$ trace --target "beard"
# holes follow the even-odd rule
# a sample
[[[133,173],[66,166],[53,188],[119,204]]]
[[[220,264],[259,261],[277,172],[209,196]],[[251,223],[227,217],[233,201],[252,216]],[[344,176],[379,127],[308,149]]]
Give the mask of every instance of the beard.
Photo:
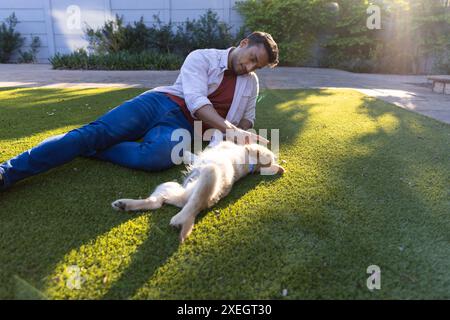
[[[235,48],[231,50],[230,55],[231,55],[230,59],[231,59],[230,63],[231,67],[231,71],[237,75],[243,75],[248,73],[245,68],[242,64],[239,56],[243,53],[238,50],[235,50],[238,48]]]
[[[233,61],[232,66],[233,72],[238,75],[242,75],[248,73],[245,70],[245,68],[237,60]]]

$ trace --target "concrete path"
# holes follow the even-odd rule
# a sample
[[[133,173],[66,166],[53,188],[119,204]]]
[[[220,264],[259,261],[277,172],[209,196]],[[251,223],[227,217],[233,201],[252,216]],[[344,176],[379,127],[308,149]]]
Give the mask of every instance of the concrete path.
[[[394,104],[398,106],[436,119],[450,124],[450,95],[437,94],[432,92],[431,85],[425,76],[415,76],[359,74],[332,69],[277,67],[273,69],[265,69],[258,71],[261,89],[267,88],[274,89],[319,88],[350,88]],[[151,88],[156,86],[172,84],[180,71],[88,71],[52,70],[50,65],[44,64],[21,65],[9,64],[0,64],[0,87],[10,87],[14,86],[27,87],[103,87],[107,86],[122,87],[138,87]]]

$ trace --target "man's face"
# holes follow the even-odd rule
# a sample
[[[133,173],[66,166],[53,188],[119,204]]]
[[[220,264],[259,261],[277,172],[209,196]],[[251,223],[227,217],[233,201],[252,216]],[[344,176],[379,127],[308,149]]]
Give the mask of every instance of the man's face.
[[[238,75],[242,75],[264,67],[268,65],[269,61],[268,55],[264,47],[262,44],[250,46],[248,44],[248,38],[241,41],[239,46],[231,52],[231,66],[234,72]]]

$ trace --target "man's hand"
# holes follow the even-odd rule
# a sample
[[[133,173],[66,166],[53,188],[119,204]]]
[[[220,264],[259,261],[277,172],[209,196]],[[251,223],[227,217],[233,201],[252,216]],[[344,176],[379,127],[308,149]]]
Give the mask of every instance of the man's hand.
[[[206,105],[196,110],[195,116],[199,119],[205,122],[212,127],[219,130],[225,134],[227,140],[235,141],[235,143],[242,144],[255,143],[259,141],[267,144],[269,141],[263,137],[258,135],[241,129],[237,127],[221,117],[214,108],[214,107],[210,105]]]
[[[252,122],[246,119],[243,119],[239,122],[238,127],[239,128],[240,128],[244,130],[247,130],[252,128],[253,126]]]
[[[261,136],[241,129],[236,127],[234,129],[230,129],[226,131],[226,140],[232,141],[238,144],[246,144],[257,143],[257,141],[259,141],[265,144],[269,143],[269,140],[268,140]]]

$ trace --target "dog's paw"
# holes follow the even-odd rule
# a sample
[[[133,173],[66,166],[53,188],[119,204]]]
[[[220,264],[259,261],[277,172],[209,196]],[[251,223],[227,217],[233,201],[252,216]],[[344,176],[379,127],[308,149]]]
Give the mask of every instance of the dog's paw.
[[[180,212],[171,219],[170,224],[173,227],[180,228],[181,230],[179,236],[180,243],[182,243],[188,238],[192,231],[194,226],[195,219],[195,215],[186,215],[186,213],[184,213]]]
[[[112,208],[118,211],[127,211],[127,204],[125,199],[120,199],[122,200],[117,200],[112,203]]]
[[[184,224],[186,219],[185,218],[182,214],[178,213],[178,214],[172,217],[170,221],[170,226],[174,227],[175,228],[179,228]]]

